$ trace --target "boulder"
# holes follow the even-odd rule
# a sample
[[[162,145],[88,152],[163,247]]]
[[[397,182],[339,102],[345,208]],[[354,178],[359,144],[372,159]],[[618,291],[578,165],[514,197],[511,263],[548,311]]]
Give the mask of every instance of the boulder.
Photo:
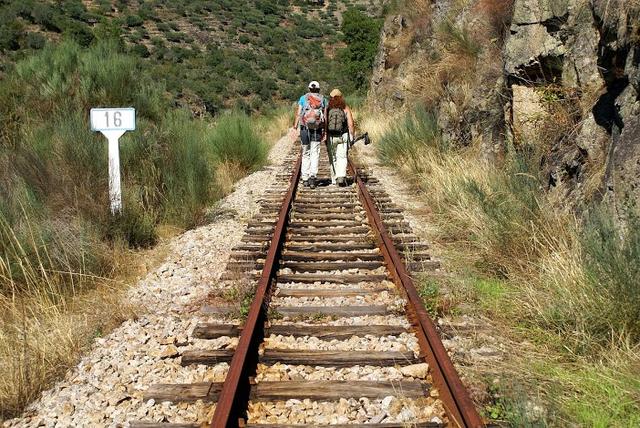
[[[539,131],[539,126],[549,118],[549,113],[544,106],[540,96],[535,88],[516,85],[512,85],[513,94],[512,107],[512,119],[514,136],[516,140],[532,144],[537,143]]]
[[[527,77],[522,73],[525,68],[538,66],[543,67],[547,67],[543,63],[545,59],[553,57],[560,58],[566,53],[566,48],[561,40],[553,36],[547,31],[546,27],[540,24],[532,24],[527,26],[517,27],[516,31],[511,34],[506,44],[504,53],[505,61],[505,69],[508,74],[515,75],[519,77]]]
[[[562,72],[562,86],[574,88],[580,87],[585,91],[598,91],[604,84],[598,65],[598,50],[600,39],[600,34],[596,27],[590,7],[589,0],[574,0],[567,23],[567,50]]]
[[[566,15],[569,3],[569,0],[516,0],[514,4],[514,11],[512,20],[512,24],[518,26],[545,22]]]
[[[610,138],[609,134],[600,126],[596,122],[592,113],[589,113],[582,123],[576,139],[576,143],[578,147],[586,152],[590,161],[602,165],[605,160],[606,153]]]
[[[640,207],[640,143],[640,117],[637,116],[628,120],[622,132],[614,144],[613,150],[609,160],[607,181],[609,190],[612,192],[613,199],[619,215],[624,218],[629,207]]]

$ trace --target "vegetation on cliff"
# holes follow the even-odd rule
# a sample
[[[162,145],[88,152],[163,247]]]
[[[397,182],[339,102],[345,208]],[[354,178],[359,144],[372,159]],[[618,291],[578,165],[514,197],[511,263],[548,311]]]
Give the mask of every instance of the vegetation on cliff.
[[[598,16],[598,2],[583,2],[566,17],[555,2],[535,2],[537,9],[520,8],[513,14],[513,3],[485,0],[458,2],[405,1],[388,17],[370,99],[375,108],[398,113],[383,127],[378,115],[364,125],[378,130],[380,160],[404,173],[433,211],[438,237],[456,277],[441,282],[441,296],[431,296],[430,306],[445,314],[464,312],[488,316],[505,337],[518,343],[502,367],[471,368],[481,378],[486,375],[485,415],[509,421],[515,426],[561,425],[572,423],[588,426],[634,426],[640,423],[640,410],[635,393],[640,386],[637,368],[640,361],[638,278],[640,271],[640,246],[637,210],[623,208],[624,223],[612,207],[628,207],[634,196],[628,189],[628,200],[606,196],[606,149],[617,140],[607,133],[624,121],[628,126],[616,132],[629,133],[633,125],[634,96],[616,100],[618,112],[603,105],[621,93],[613,92],[623,79],[626,65],[608,58],[607,49],[620,49],[615,55],[622,58],[629,40],[620,38],[603,22],[601,51],[573,42],[589,40],[597,45],[597,35],[580,39],[594,27],[585,20]],[[518,31],[534,31],[535,17],[521,15],[527,10],[556,18],[555,26],[543,27],[551,21],[539,23],[549,41],[532,66],[514,66],[521,56],[526,61],[538,47],[531,42],[520,47]],[[640,13],[639,7],[628,4],[624,12],[607,14],[606,21],[618,23]],[[567,71],[576,65],[579,85],[554,57],[562,51]],[[631,20],[626,34],[637,34],[637,21]],[[522,26],[507,31],[513,15]],[[532,410],[539,397],[543,398],[542,412]],[[596,89],[598,61],[604,77]],[[605,128],[595,126],[608,115],[612,118]],[[556,40],[567,44],[543,51]],[[616,186],[630,178],[616,176]],[[605,52],[604,58],[597,59],[597,52]],[[637,87],[629,83],[627,93]],[[620,169],[610,163],[610,171]]]

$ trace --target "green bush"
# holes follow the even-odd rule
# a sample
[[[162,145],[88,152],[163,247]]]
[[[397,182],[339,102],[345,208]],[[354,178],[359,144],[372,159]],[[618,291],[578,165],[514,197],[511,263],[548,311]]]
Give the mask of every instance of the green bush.
[[[148,58],[151,54],[147,47],[145,45],[141,44],[136,44],[131,48],[131,52],[135,55],[142,58]]]
[[[0,211],[3,237],[13,236],[13,247],[0,246],[1,256],[8,264],[15,279],[22,259],[31,260],[40,250],[48,252],[45,268],[100,275],[110,270],[100,243],[103,239],[124,241],[135,247],[152,245],[156,240],[155,225],[160,221],[186,227],[194,226],[202,220],[202,211],[217,195],[213,181],[214,159],[238,159],[242,154],[242,164],[250,170],[262,157],[251,158],[237,151],[228,155],[213,150],[225,150],[226,146],[217,147],[208,143],[207,134],[213,132],[205,124],[194,122],[186,112],[171,112],[169,102],[164,97],[164,89],[145,74],[141,63],[123,53],[118,43],[101,42],[87,50],[72,42],[68,41],[57,46],[48,46],[32,57],[17,64],[16,71],[0,84],[0,92],[7,101],[2,107],[2,117],[6,118],[3,139],[6,143],[0,149]],[[122,174],[125,210],[122,216],[113,219],[109,214],[106,144],[103,137],[91,132],[87,124],[89,107],[106,105],[135,106],[138,114],[138,130],[123,137],[121,147]],[[66,247],[71,240],[66,224],[75,225],[73,234],[85,236],[87,244],[72,252]],[[21,253],[15,249],[18,244],[26,249]],[[263,148],[256,146],[253,151],[260,153]],[[243,130],[241,137],[252,136]],[[56,254],[68,254],[61,259]]]
[[[71,21],[66,24],[63,32],[66,36],[75,41],[80,45],[84,47],[88,47],[93,41],[95,37],[92,31],[86,24],[75,21]]]
[[[251,171],[264,164],[267,156],[268,147],[262,138],[258,135],[253,126],[251,120],[245,113],[234,112],[223,116],[217,121],[216,126],[206,141],[213,149],[216,162],[230,162],[235,164],[247,171]]]
[[[27,47],[31,49],[37,49],[35,50],[41,49],[45,46],[46,42],[45,38],[42,34],[31,32],[27,34],[25,42]]]
[[[125,24],[129,27],[137,27],[142,26],[144,22],[142,18],[138,15],[127,15],[125,19]]]
[[[346,11],[343,16],[342,30],[344,34],[344,40],[347,44],[347,47],[339,52],[339,57],[343,72],[345,81],[341,83],[343,87],[350,91],[355,90],[364,90],[368,86],[369,78],[375,58],[377,54],[380,34],[382,23],[381,19],[372,18],[357,9],[352,8]]]

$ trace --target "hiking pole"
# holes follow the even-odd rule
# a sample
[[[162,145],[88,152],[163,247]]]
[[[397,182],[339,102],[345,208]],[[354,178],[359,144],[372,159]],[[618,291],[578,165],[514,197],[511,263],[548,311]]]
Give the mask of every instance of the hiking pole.
[[[328,134],[326,135],[327,139],[325,143],[327,150],[328,156],[333,173],[333,176],[335,176],[336,172],[333,158],[332,147],[331,138]]]

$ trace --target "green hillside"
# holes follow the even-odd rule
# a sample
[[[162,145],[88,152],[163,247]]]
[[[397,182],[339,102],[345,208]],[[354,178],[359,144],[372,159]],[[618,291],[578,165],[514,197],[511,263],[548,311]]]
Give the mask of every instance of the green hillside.
[[[46,42],[70,38],[87,47],[98,40],[118,38],[128,52],[143,59],[150,66],[149,73],[155,80],[163,81],[180,105],[189,105],[196,114],[207,112],[214,114],[221,109],[262,110],[273,101],[295,99],[309,80],[320,80],[352,90],[357,86],[364,87],[365,79],[353,79],[354,66],[341,54],[346,47],[341,30],[342,15],[349,7],[356,7],[372,17],[382,14],[381,0],[332,1],[321,7],[305,1],[265,0],[152,0],[148,1],[74,0],[55,1],[35,0],[0,1],[0,46],[2,69],[6,72],[16,60],[44,47]],[[369,25],[356,15],[356,24]]]

